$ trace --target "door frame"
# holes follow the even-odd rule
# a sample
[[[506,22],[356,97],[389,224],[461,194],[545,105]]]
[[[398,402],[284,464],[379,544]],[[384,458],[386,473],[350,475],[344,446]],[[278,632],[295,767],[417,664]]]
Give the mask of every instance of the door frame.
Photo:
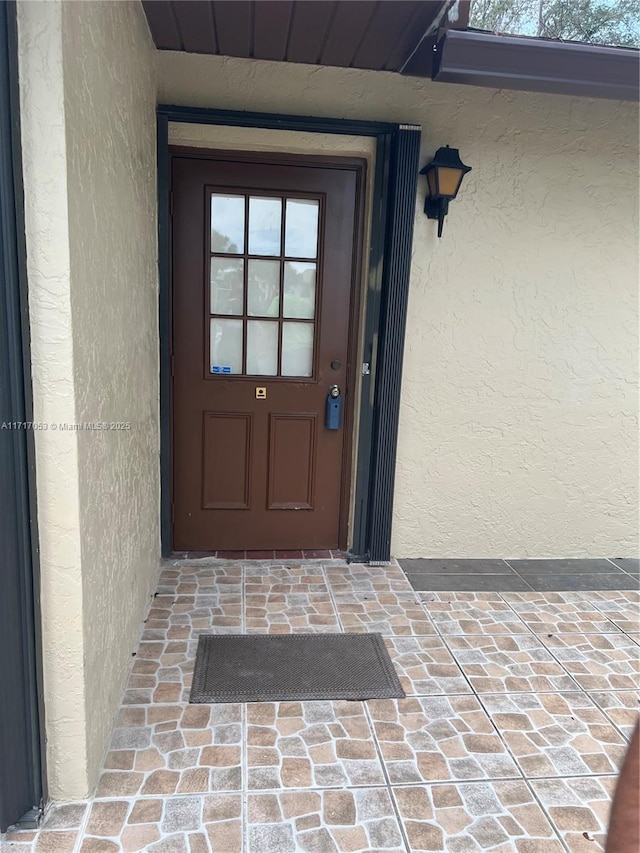
[[[355,448],[354,515],[350,561],[384,564],[390,560],[392,515],[402,373],[421,130],[415,125],[223,110],[160,104],[157,108],[160,383],[161,546],[164,557],[172,553],[171,478],[171,260],[169,122],[338,134],[374,138],[376,155],[371,212],[371,238],[368,265],[364,326],[362,330],[362,365],[369,364],[369,372],[361,376],[359,422]]]
[[[9,626],[11,651],[21,658],[22,677],[0,704],[0,725],[4,733],[0,758],[6,770],[0,776],[0,833],[15,822],[22,828],[34,828],[38,825],[47,796],[41,621],[40,610],[40,575],[37,518],[34,435],[32,430],[20,428],[4,431],[0,451],[3,469],[10,473],[4,486],[0,512],[0,553],[6,572],[5,581],[11,584],[17,604]],[[0,383],[3,407],[11,420],[21,423],[33,422],[28,295],[20,122],[16,4],[11,0],[0,7],[0,259],[0,341],[3,351],[0,360]],[[22,750],[21,755],[5,755],[8,740],[14,750]],[[6,675],[4,664],[0,669]]]
[[[344,411],[342,428],[345,436],[342,453],[338,538],[340,548],[346,548],[348,535],[354,449],[353,434],[358,373],[357,362],[360,327],[360,314],[362,290],[362,271],[364,242],[367,162],[364,158],[356,157],[325,156],[268,152],[231,151],[169,144],[169,173],[172,174],[173,157],[246,163],[332,169],[354,172],[356,176],[356,198],[354,216],[354,239],[349,306],[349,333],[347,355],[348,370],[345,386],[350,392]],[[171,475],[173,479],[173,370],[170,376],[171,424],[169,432],[171,442],[170,455]],[[170,270],[169,283],[171,313],[173,304],[173,278]],[[171,479],[170,489],[171,499],[173,504],[173,484]],[[171,339],[169,352],[173,353],[173,343]],[[171,200],[169,207],[171,213]]]

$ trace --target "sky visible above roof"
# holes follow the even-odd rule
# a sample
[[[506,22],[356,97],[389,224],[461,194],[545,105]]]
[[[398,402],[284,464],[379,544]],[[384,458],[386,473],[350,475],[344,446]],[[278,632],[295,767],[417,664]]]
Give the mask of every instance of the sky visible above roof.
[[[469,27],[501,34],[534,36],[543,38],[613,46],[640,47],[640,8],[636,0],[471,0]]]

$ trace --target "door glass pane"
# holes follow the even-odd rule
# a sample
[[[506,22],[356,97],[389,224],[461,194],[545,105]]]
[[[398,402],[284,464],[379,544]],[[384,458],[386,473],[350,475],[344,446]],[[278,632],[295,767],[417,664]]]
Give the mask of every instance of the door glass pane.
[[[253,320],[247,322],[247,375],[277,375],[278,340],[278,321],[259,321]]]
[[[219,194],[213,194],[211,198],[211,252],[236,254],[244,252],[244,232],[245,200],[244,196],[231,196]]]
[[[247,313],[251,316],[278,316],[279,308],[280,261],[256,260],[248,260],[248,306]]]
[[[299,376],[304,377],[312,375],[313,357],[313,344],[314,328],[312,323],[283,322],[282,361],[281,376]]]
[[[280,255],[281,239],[281,210],[282,206],[281,199],[252,197],[249,204],[249,253],[256,255]]]
[[[288,257],[317,258],[319,202],[316,200],[286,199],[285,255]]]
[[[286,262],[284,273],[284,294],[283,317],[295,318],[314,319],[315,313],[316,263]]]
[[[242,373],[242,361],[243,321],[234,319],[218,319],[212,318],[210,328],[210,347],[211,373],[223,373],[238,374]]]
[[[219,314],[242,315],[243,311],[243,280],[244,260],[240,259],[212,257],[211,262],[210,280],[211,286],[211,313]]]

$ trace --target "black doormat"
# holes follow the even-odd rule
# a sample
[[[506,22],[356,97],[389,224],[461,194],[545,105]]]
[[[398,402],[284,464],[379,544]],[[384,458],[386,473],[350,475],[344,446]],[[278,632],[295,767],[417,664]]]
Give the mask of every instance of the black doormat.
[[[213,703],[316,700],[362,700],[376,698],[401,698],[405,695],[381,635],[365,634],[223,635],[200,635],[189,703]]]

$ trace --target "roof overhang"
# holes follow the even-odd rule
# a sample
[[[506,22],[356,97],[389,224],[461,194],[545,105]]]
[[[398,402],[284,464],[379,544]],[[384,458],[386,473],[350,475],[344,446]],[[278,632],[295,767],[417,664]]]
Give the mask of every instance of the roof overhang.
[[[465,27],[468,22],[469,0],[359,0],[355,2],[344,0],[141,0],[156,47],[161,50],[174,50],[205,54],[374,70],[399,71],[425,35],[450,26]]]
[[[388,71],[452,83],[603,98],[639,100],[640,52],[636,50],[494,34],[468,30],[469,0],[389,0],[348,2],[344,0],[141,0],[157,49],[338,67]]]

